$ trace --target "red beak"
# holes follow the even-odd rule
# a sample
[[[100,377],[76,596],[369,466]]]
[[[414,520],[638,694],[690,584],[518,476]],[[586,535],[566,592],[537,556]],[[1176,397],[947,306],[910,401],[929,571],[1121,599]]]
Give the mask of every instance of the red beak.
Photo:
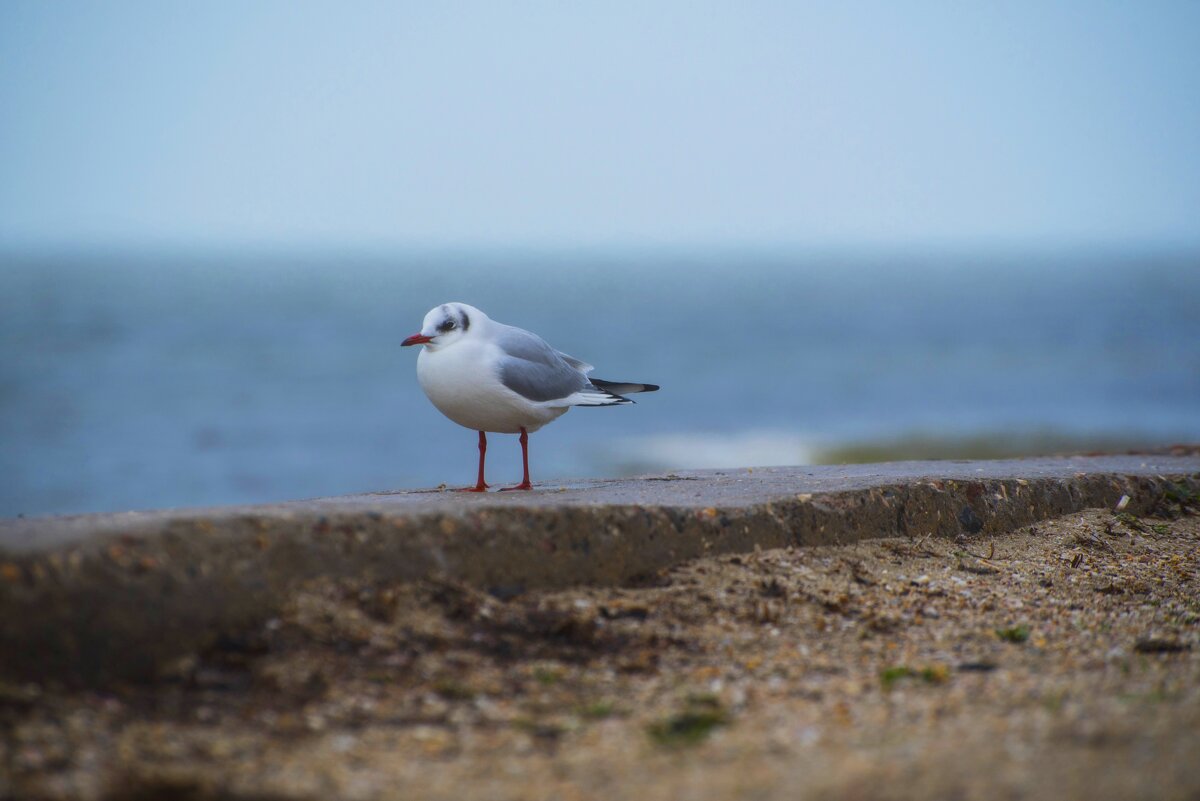
[[[402,346],[409,346],[423,344],[430,342],[432,338],[419,333],[408,337],[402,342]]]

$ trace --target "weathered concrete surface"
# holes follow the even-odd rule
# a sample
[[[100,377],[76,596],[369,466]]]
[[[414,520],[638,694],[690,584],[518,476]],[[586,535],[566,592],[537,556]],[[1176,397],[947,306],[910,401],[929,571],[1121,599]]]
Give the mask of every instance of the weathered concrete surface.
[[[1200,458],[1155,455],[709,471],[633,479],[541,486],[534,493],[477,495],[428,491],[384,493],[259,506],[1,521],[0,541],[0,672],[16,678],[52,678],[77,684],[155,677],[176,660],[228,633],[262,623],[300,582],[318,575],[351,575],[366,581],[412,580],[443,574],[507,596],[528,588],[627,582],[696,556],[792,545],[827,544],[883,536],[953,536],[1000,532],[1081,509],[1109,506],[1129,494],[1131,512],[1149,511],[1179,485],[1200,486]]]

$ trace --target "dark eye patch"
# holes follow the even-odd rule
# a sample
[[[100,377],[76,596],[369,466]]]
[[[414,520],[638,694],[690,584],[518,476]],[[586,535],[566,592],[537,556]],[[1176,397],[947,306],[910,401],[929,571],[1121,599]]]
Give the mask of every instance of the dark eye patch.
[[[454,321],[450,319],[445,319],[436,329],[441,332],[447,332],[454,329],[456,325]]]

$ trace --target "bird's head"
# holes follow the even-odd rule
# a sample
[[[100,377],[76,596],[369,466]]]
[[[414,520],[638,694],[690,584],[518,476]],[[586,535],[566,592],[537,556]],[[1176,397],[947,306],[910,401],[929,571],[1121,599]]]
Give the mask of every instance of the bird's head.
[[[426,314],[420,332],[409,336],[402,342],[402,346],[407,346],[423,344],[432,350],[438,349],[454,343],[469,335],[473,327],[488,319],[483,312],[467,304],[456,302],[451,302],[435,307]]]

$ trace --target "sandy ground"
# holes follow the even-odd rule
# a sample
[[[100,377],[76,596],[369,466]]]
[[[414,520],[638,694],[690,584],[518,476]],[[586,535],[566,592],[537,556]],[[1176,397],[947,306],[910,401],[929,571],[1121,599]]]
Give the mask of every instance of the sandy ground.
[[[1142,519],[1094,510],[992,538],[871,541],[852,546],[778,550],[692,562],[631,587],[546,592],[499,600],[451,583],[382,587],[320,582],[295,595],[281,618],[181,665],[158,684],[75,694],[40,686],[0,686],[0,795],[21,798],[346,799],[670,799],[1197,798],[1200,789],[1200,516]]]

